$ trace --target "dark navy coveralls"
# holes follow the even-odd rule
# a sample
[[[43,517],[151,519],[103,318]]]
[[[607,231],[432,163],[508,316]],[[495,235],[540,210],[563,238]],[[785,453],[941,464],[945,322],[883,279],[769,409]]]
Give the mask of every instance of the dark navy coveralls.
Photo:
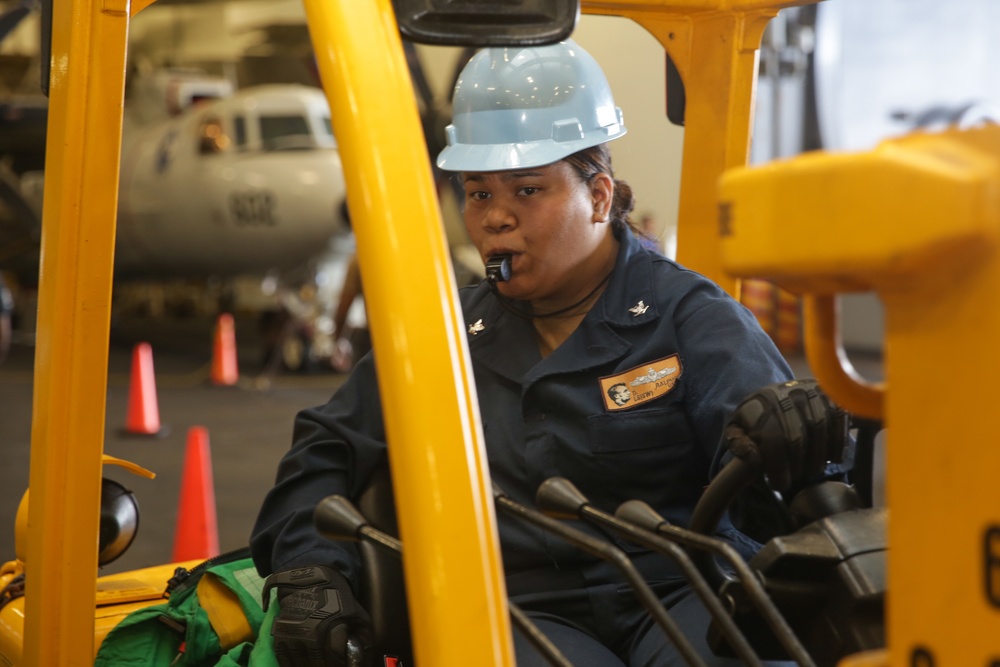
[[[618,258],[605,291],[571,336],[546,358],[541,357],[532,324],[506,311],[484,283],[460,291],[492,479],[514,500],[533,507],[538,484],[556,474],[572,481],[596,507],[612,512],[625,500],[640,498],[673,523],[685,525],[708,479],[726,418],[747,395],[765,385],[792,379],[790,368],[750,312],[708,279],[644,248],[629,230],[622,232]],[[293,446],[280,463],[276,485],[266,497],[251,539],[252,553],[262,575],[304,565],[331,564],[356,581],[358,562],[352,545],[325,541],[312,526],[312,510],[322,497],[337,493],[356,499],[384,455],[385,437],[372,357],[367,355],[327,405],[303,411],[296,417]],[[616,569],[553,537],[498,514],[498,525],[509,596],[546,629],[558,634],[567,626],[583,629],[620,656],[600,655],[600,645],[561,646],[575,665],[672,665],[665,639],[647,616]],[[618,543],[669,605],[692,599],[670,560],[578,522],[577,527]],[[719,532],[745,553],[750,541],[726,524]],[[691,631],[704,636],[705,614],[692,604]],[[524,641],[516,641],[519,666],[531,664]]]

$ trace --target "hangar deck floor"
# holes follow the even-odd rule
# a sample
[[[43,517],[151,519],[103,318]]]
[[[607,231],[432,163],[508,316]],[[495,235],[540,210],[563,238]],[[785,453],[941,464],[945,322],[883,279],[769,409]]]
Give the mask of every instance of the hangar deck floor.
[[[304,375],[281,374],[273,377],[269,389],[260,385],[259,340],[254,319],[237,318],[236,327],[240,380],[236,387],[219,387],[209,383],[214,319],[193,317],[181,320],[139,320],[114,323],[109,351],[105,452],[149,468],[158,476],[153,480],[141,479],[115,466],[105,468],[105,475],[134,490],[140,506],[140,527],[132,547],[120,558],[101,570],[102,575],[169,562],[171,556],[188,430],[195,425],[208,429],[212,459],[221,551],[245,546],[260,503],[272,484],[278,460],[290,443],[293,417],[299,408],[324,403],[346,377],[332,372]],[[14,558],[13,525],[18,502],[29,479],[33,357],[33,347],[14,344],[0,372],[0,562]],[[153,352],[160,422],[170,431],[162,437],[138,436],[123,433],[126,421],[133,347],[140,342],[150,342]]]
[[[293,417],[300,408],[324,403],[345,378],[330,371],[308,375],[277,375],[267,387],[260,384],[259,341],[253,319],[236,319],[240,381],[237,387],[217,387],[208,382],[214,320],[194,317],[182,320],[149,320],[117,321],[113,327],[109,356],[105,451],[148,468],[158,474],[155,480],[141,479],[113,466],[105,474],[135,491],[141,511],[140,529],[133,545],[121,558],[102,569],[101,575],[166,563],[171,556],[188,429],[197,425],[208,429],[212,457],[220,541],[222,552],[245,545],[262,499],[272,484],[278,460],[290,444]],[[13,529],[17,504],[28,483],[31,423],[33,347],[15,343],[0,370],[0,562],[14,558]],[[160,420],[170,431],[163,437],[147,437],[122,434],[127,412],[132,350],[137,342],[149,342],[153,350]],[[874,380],[882,376],[878,356],[862,355],[853,361],[864,376]],[[808,365],[801,357],[789,358],[798,377],[809,377]]]

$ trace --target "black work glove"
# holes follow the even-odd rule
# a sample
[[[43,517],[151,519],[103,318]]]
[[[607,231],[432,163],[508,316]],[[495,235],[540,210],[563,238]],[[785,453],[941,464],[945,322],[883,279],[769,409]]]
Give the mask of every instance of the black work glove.
[[[275,619],[272,629],[275,656],[280,667],[362,667],[370,663],[372,633],[370,617],[356,600],[346,579],[334,569],[323,566],[311,566],[274,573],[266,579],[263,592],[264,611],[268,607],[271,588],[276,587],[280,610]]]
[[[728,418],[724,433],[725,445],[736,457],[761,466],[772,489],[783,492],[818,479],[823,475],[827,462],[841,462],[847,439],[847,414],[831,402],[812,379],[769,385],[749,395]]]

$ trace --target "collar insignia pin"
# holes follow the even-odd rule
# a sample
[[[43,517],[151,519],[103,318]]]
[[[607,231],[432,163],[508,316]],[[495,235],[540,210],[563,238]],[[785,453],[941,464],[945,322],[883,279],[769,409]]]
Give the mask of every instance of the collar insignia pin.
[[[486,329],[482,322],[482,319],[480,319],[468,326],[468,333],[474,336]]]
[[[640,300],[635,306],[628,309],[628,311],[632,313],[634,318],[645,313],[648,308],[648,306],[644,304],[643,300]]]

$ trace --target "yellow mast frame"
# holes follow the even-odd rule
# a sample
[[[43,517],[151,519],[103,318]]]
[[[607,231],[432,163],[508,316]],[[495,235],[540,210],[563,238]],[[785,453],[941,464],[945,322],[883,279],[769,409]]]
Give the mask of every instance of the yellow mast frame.
[[[305,0],[310,29],[345,161],[357,167],[348,171],[350,196],[380,372],[402,533],[409,600],[420,600],[420,613],[412,614],[417,661],[447,667],[465,665],[472,653],[482,665],[512,665],[510,634],[488,473],[460,311],[410,83],[390,1]],[[110,304],[128,20],[150,1],[74,0],[53,5],[52,70],[35,375],[27,578],[24,663],[58,666],[92,663],[100,468],[103,445]],[[758,48],[764,27],[779,9],[810,1],[720,0],[584,1],[584,12],[630,17],[651,32],[673,58],[686,84],[687,108],[678,232],[681,261],[738,294],[738,283],[725,269],[744,276],[779,276],[782,260],[768,250],[758,267],[722,263],[716,185],[720,173],[746,163]],[[981,340],[952,326],[933,327],[933,336],[911,336],[918,304],[894,283],[889,300],[889,352],[909,361],[932,343]],[[927,498],[959,493],[950,476],[922,501],[902,490],[925,483],[931,471],[923,461],[899,469],[890,466],[893,504],[928,510],[917,518],[948,523],[954,516],[928,507]],[[921,612],[897,599],[890,612],[891,639],[938,646],[935,638],[955,623],[906,625]],[[960,272],[972,289],[960,300],[961,313],[970,313],[990,295],[981,287],[994,278],[991,259],[978,259]],[[894,380],[915,381],[887,410],[898,430],[918,413],[919,373],[891,368]],[[881,415],[882,389],[849,385],[840,395],[848,407],[868,416]],[[826,291],[817,300],[816,337],[835,355],[831,334],[836,317]],[[904,642],[890,656],[858,657],[852,665],[908,664],[913,648]],[[899,550],[890,561],[895,590],[905,594],[904,580],[918,576]],[[912,544],[918,530],[899,514],[893,521],[893,544]],[[948,541],[924,545],[936,565],[946,566]],[[964,597],[941,608],[954,615],[983,605]],[[982,458],[961,468],[964,472],[992,469]],[[992,520],[993,515],[961,522],[961,530]],[[944,296],[922,280],[928,302]],[[940,414],[962,415],[951,400]],[[959,660],[954,664],[982,664],[978,643],[974,661]],[[975,625],[988,638],[985,613]],[[786,201],[786,206],[810,204],[800,196]],[[965,263],[965,249],[946,258]],[[913,432],[914,442],[928,442],[929,435]],[[978,231],[982,240],[992,240],[992,231]],[[996,317],[982,316],[992,332]],[[447,544],[439,526],[449,525]],[[983,438],[974,429],[962,437]],[[960,651],[942,641],[942,651]],[[887,258],[871,256],[870,267]],[[982,552],[1000,549],[989,541]],[[791,209],[769,209],[778,217]]]

